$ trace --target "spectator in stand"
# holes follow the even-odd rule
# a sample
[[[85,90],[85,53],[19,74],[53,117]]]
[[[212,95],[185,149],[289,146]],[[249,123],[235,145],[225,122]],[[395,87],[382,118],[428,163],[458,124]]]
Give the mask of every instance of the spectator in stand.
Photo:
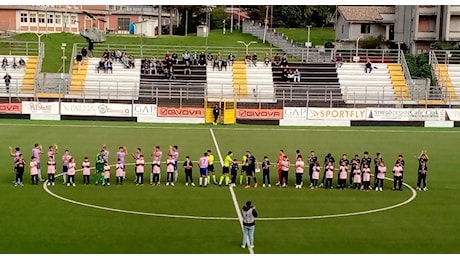
[[[171,56],[168,50],[165,54],[165,58],[164,56],[165,60],[166,60],[170,58]]]
[[[109,58],[108,60],[107,58],[104,64],[104,72],[107,73],[108,73],[109,69],[110,70],[112,75],[113,73],[113,67],[112,60]]]
[[[154,74],[163,74],[164,72],[164,65],[162,61],[158,60],[157,59],[156,66],[156,73]]]
[[[228,56],[228,65],[232,66],[234,62],[235,59],[235,55],[232,53],[231,52]]]
[[[257,55],[255,52],[252,56],[252,62],[255,68],[257,65]]]
[[[83,59],[83,55],[79,52],[76,56],[75,61],[76,59],[77,66],[77,70],[79,74],[80,72],[81,66]]]
[[[18,64],[19,62],[19,69],[25,69],[26,64],[23,58],[22,57],[20,58]]]
[[[81,52],[83,59],[87,59],[88,53],[87,49],[84,47],[83,47],[81,51]]]
[[[252,57],[248,54],[246,54],[245,59],[246,64],[249,66],[250,66],[251,58]]]
[[[157,74],[157,67],[158,61],[156,57],[154,55],[150,60],[150,64],[149,73],[152,74]]]
[[[121,59],[121,64],[122,62],[123,66],[125,69],[129,69],[130,67],[129,60],[127,56],[125,55],[127,54],[124,54]]]
[[[113,61],[120,62],[121,62],[122,54],[122,53],[118,48],[115,53],[115,60]]]
[[[266,67],[268,67],[270,63],[270,61],[271,61],[269,56],[267,52],[264,58],[264,62]]]
[[[335,60],[336,64],[336,67],[339,68],[343,65],[343,58],[340,52],[336,57],[336,62]]]
[[[178,63],[178,54],[175,52],[174,51],[171,57],[174,64],[177,65]]]
[[[182,55],[182,60],[185,65],[186,61],[189,61],[190,63],[190,55],[188,51],[189,50],[185,50],[185,51]]]
[[[173,66],[173,62],[171,57],[169,57],[169,58],[165,60],[165,66],[166,66],[168,70]]]
[[[12,77],[7,72],[3,78],[5,82],[6,93],[9,93],[9,88]]]
[[[171,66],[168,71],[168,75],[169,73],[168,78],[169,80],[174,79],[176,79],[176,77],[174,73],[174,68],[175,67]]]
[[[116,58],[116,52],[115,51],[111,51],[110,54],[110,59],[115,60]]]
[[[133,68],[134,70],[135,66],[135,60],[134,56],[130,55],[128,61],[129,59],[129,68]]]
[[[287,67],[288,65],[287,54],[285,53],[284,52],[281,58],[281,61],[280,66],[283,67]]]
[[[281,64],[281,58],[277,52],[274,58],[274,65],[276,66],[280,66]]]
[[[15,58],[14,56],[13,61],[12,67],[15,71],[17,69],[18,65],[16,60],[16,56]]]
[[[202,66],[206,65],[206,56],[202,51],[199,57],[198,65]]]
[[[145,57],[142,61],[141,59],[141,73],[144,74],[149,74],[150,64],[150,60],[146,58]]]
[[[293,82],[294,80],[294,73],[291,68],[290,70],[289,68],[288,76],[288,80]]]
[[[227,70],[227,60],[222,60],[222,63],[221,68],[224,68],[226,72]]]
[[[209,65],[213,65],[214,58],[212,54],[210,53],[208,53],[207,56],[207,64]]]
[[[199,56],[198,55],[196,51],[194,51],[194,53],[192,57],[192,64],[194,65],[198,65]]]
[[[367,61],[365,65],[365,73],[371,73],[372,69],[372,64],[369,58],[367,58]]]
[[[106,59],[110,58],[110,52],[106,49],[103,53],[102,58]]]
[[[104,70],[105,68],[105,62],[104,58],[101,58],[101,61],[100,59],[97,69],[98,74],[100,70]]]
[[[185,60],[185,65],[183,66],[185,66],[184,70],[184,74],[185,74],[189,73],[187,74],[191,75],[191,67],[190,60]]]
[[[284,68],[282,72],[282,81],[286,81],[290,80],[288,78],[289,72],[288,74],[288,69],[286,68]]]
[[[293,74],[293,81],[295,82],[299,82],[301,81],[301,77],[300,73],[298,69],[296,69]]]
[[[4,57],[2,61],[2,69],[5,70],[7,69],[5,68],[9,66],[8,61],[6,57]]]

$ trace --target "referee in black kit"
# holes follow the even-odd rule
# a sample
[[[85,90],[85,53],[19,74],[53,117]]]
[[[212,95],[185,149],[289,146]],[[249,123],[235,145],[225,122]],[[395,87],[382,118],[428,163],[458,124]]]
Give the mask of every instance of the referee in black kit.
[[[221,109],[217,103],[213,109],[213,114],[214,118],[213,125],[217,125],[217,121],[219,117],[220,113],[220,112],[222,109],[222,107]]]

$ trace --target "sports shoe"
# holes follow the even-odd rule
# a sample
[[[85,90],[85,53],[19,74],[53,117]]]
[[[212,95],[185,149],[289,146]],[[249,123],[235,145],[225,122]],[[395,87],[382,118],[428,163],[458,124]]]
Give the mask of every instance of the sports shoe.
[[[171,183],[171,186],[175,186],[174,183]]]
[[[67,186],[70,186],[70,183],[67,183]]]
[[[75,188],[76,184],[75,183],[72,184]],[[110,185],[109,183],[108,185]]]
[[[195,186],[195,185],[192,181],[191,186]]]
[[[14,186],[18,186],[18,182],[17,184],[15,181]]]
[[[428,190],[425,186],[423,189],[423,191],[427,191]]]
[[[265,184],[263,184],[262,187],[265,187]]]
[[[249,186],[251,185],[246,185],[245,187],[246,189],[251,187]]]
[[[271,184],[268,184],[268,187],[271,187]]]
[[[378,191],[380,189],[377,187],[376,186],[375,191]]]
[[[47,185],[48,186],[52,185],[48,182]],[[16,187],[16,182],[15,185]]]
[[[258,187],[258,183],[255,183],[254,186],[254,188],[257,188]]]
[[[185,183],[185,187],[186,186],[190,185],[187,183],[189,182]]]
[[[254,245],[250,245],[249,248],[253,249],[254,247]]]
[[[55,183],[53,181],[52,186],[55,186]]]
[[[282,184],[279,182],[278,182],[274,185],[279,186]]]
[[[241,248],[245,248],[246,246],[245,245],[241,245]]]
[[[383,188],[381,186],[379,190],[382,192],[383,190]]]
[[[324,186],[323,183],[320,183],[319,188],[322,188]]]
[[[167,181],[166,186],[169,186],[169,182],[168,183]]]
[[[283,184],[282,187],[285,188],[287,187],[286,184]]]

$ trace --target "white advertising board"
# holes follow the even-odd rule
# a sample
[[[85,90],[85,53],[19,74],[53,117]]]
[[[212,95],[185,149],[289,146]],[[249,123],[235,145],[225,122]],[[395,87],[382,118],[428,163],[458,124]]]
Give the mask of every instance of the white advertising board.
[[[96,114],[96,109],[97,109],[94,103],[88,103],[68,102],[62,102],[61,105],[61,115],[76,115],[95,116]]]
[[[454,121],[460,121],[460,109],[445,109],[446,112],[449,119],[449,120]]]
[[[152,117],[156,118],[157,116],[157,105],[147,104],[133,104],[132,111],[133,117]]]
[[[105,116],[126,117],[131,117],[132,115],[132,105],[130,104],[125,104],[105,103],[95,103],[96,109],[96,115],[99,116]]]
[[[441,121],[445,120],[445,109],[428,109],[408,108],[404,109],[388,108],[367,108],[367,120],[394,121]]]
[[[59,113],[59,102],[35,102],[23,101],[22,104],[22,113],[25,114],[41,114],[58,115]]]
[[[366,120],[366,109],[341,108],[308,108],[308,119],[311,120]]]
[[[305,120],[307,119],[307,108],[305,107],[284,107],[283,110],[283,119],[290,120],[292,119]]]

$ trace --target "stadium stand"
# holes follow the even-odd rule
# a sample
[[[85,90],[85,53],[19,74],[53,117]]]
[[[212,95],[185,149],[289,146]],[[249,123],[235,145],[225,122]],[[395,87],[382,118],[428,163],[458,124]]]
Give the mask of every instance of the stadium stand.
[[[442,64],[432,64],[434,73],[439,86],[443,86],[447,89],[444,89],[444,95],[448,97],[452,101],[457,101],[457,98],[460,93],[460,76],[456,76],[460,74],[460,64],[448,64],[450,65]]]
[[[2,55],[0,59],[6,58],[8,61],[8,65],[5,69],[1,69],[2,90],[0,95],[4,96],[8,96],[5,89],[4,90],[3,78],[7,72],[11,77],[10,90],[8,91],[12,94],[17,95],[30,94],[34,94],[34,87],[35,75],[38,57],[34,56],[20,56]],[[21,57],[25,62],[25,68],[13,68],[13,59],[16,58],[17,63]]]

